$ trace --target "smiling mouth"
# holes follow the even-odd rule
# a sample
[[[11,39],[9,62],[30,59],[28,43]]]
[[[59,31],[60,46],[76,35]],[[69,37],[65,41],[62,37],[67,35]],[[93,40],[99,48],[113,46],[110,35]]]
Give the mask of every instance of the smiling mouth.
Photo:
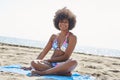
[[[65,25],[61,25],[61,27],[67,27]]]

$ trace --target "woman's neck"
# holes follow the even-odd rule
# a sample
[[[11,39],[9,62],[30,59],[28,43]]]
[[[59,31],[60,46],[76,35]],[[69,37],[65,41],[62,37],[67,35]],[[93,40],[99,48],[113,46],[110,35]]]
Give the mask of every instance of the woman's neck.
[[[65,36],[70,32],[68,31],[61,31],[60,34],[61,36]]]

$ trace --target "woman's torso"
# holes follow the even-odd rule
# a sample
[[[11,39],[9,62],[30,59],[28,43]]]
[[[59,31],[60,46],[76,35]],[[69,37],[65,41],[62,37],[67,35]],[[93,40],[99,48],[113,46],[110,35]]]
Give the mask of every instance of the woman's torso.
[[[53,41],[52,47],[54,50],[54,52],[51,58],[52,58],[64,55],[65,53],[65,51],[68,46],[69,41],[69,37],[72,33],[69,32],[69,34],[68,32],[66,36],[62,38],[63,37],[59,37],[59,35],[55,35]]]

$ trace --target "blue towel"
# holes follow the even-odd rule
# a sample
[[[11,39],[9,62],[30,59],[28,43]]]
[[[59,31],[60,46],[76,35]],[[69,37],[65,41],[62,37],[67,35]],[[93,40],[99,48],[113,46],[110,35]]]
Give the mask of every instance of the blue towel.
[[[94,77],[87,75],[80,75],[79,73],[76,72],[72,73],[72,76],[64,76],[52,75],[38,76],[47,80],[48,79],[61,80],[94,80]],[[21,69],[21,65],[9,65],[7,66],[0,66],[0,71],[3,72],[9,72],[21,74],[28,76],[30,76],[31,72],[30,70],[25,70]]]

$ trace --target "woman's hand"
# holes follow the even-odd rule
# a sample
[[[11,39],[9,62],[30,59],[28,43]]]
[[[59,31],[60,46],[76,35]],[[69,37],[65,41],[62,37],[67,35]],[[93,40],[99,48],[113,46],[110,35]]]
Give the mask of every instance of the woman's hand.
[[[29,67],[21,67],[21,69],[27,70],[31,70],[33,68]]]

